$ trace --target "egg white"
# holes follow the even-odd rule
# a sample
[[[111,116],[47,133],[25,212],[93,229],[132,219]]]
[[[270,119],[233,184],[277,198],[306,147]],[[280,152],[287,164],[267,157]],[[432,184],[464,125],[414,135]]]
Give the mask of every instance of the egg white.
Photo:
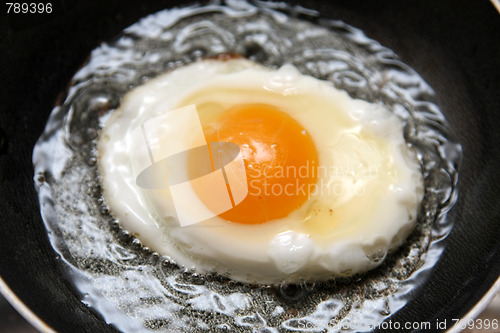
[[[203,60],[161,75],[128,93],[117,110],[106,121],[98,143],[99,168],[105,202],[124,228],[137,235],[144,244],[181,265],[199,272],[217,272],[243,282],[262,283],[295,282],[302,278],[318,280],[364,272],[379,265],[389,250],[399,247],[415,226],[417,210],[423,195],[423,183],[419,165],[404,139],[402,121],[381,106],[353,99],[327,82],[303,75],[291,65],[286,65],[277,70],[267,69],[245,59]],[[285,217],[257,225],[248,225],[228,222],[218,216],[190,226],[179,226],[169,189],[145,189],[137,186],[131,167],[134,143],[130,133],[146,121],[178,108],[194,104],[202,121],[209,119],[219,112],[239,104],[257,103],[274,105],[296,119],[311,135],[319,155],[318,188],[302,206]]]

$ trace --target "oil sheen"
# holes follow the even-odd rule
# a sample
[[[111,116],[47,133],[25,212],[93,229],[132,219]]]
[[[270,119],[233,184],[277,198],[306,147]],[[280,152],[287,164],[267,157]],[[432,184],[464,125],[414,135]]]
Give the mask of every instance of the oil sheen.
[[[411,300],[412,291],[424,283],[443,250],[443,240],[454,225],[446,215],[456,199],[457,168],[461,158],[461,146],[448,140],[446,119],[433,101],[434,91],[414,70],[399,60],[393,52],[367,37],[359,30],[339,21],[326,19],[313,10],[272,3],[253,5],[240,0],[225,3],[166,10],[148,16],[126,29],[112,41],[103,43],[92,52],[87,63],[74,75],[64,101],[54,107],[44,132],[34,148],[35,184],[39,194],[41,211],[50,240],[62,267],[83,302],[99,313],[107,323],[122,331],[188,331],[272,332],[334,329],[344,324],[345,332],[366,331],[385,320]],[[365,274],[313,283],[304,281],[286,285],[255,285],[240,283],[216,274],[195,274],[187,267],[181,268],[170,258],[161,256],[139,243],[140,235],[134,235],[122,229],[103,201],[96,161],[96,139],[104,122],[120,104],[121,98],[133,88],[160,74],[199,60],[222,54],[240,54],[264,66],[277,69],[286,63],[292,64],[303,74],[329,81],[355,98],[382,104],[405,123],[404,138],[415,151],[422,168],[425,190],[415,229],[404,244],[395,252],[388,254],[381,266]],[[372,261],[383,259],[374,251]]]

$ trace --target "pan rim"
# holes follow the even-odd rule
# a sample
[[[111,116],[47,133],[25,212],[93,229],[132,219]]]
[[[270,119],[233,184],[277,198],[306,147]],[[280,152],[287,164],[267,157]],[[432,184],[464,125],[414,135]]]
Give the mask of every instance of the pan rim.
[[[0,275],[0,293],[21,316],[37,330],[43,333],[58,333],[53,329],[27,306],[8,285]]]
[[[479,316],[486,308],[491,302],[498,292],[500,294],[500,278],[499,276],[490,288],[479,300],[455,325],[446,331],[446,333],[457,333],[461,332],[461,324],[466,323],[470,320],[473,320]]]
[[[498,12],[500,13],[500,0],[490,0],[490,1]]]

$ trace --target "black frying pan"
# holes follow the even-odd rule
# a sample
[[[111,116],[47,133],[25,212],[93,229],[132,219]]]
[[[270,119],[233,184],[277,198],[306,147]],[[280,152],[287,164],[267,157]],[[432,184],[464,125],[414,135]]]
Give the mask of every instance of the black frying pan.
[[[395,51],[403,61],[415,69],[436,91],[438,103],[452,127],[452,139],[463,144],[464,158],[459,175],[459,200],[448,217],[456,223],[446,242],[446,249],[426,283],[405,307],[391,317],[392,321],[408,322],[446,320],[449,326],[454,318],[463,317],[493,285],[500,275],[500,170],[500,69],[500,15],[489,1],[452,0],[446,1],[419,0],[393,1],[357,1],[301,1],[303,7],[316,9],[324,16],[342,20],[361,29],[369,36]],[[27,306],[52,328],[61,332],[89,331],[96,332],[115,331],[83,304],[58,268],[39,213],[38,200],[33,184],[32,149],[59,94],[92,49],[147,14],[179,4],[175,1],[75,1],[53,0],[53,13],[44,15],[5,14],[6,7],[1,7],[0,35],[0,276]]]

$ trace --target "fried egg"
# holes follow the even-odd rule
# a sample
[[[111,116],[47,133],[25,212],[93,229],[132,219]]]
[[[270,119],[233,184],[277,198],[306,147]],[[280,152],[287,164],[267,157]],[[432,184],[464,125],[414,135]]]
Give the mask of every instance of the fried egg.
[[[228,60],[212,59],[202,60],[161,75],[130,91],[103,125],[98,144],[98,164],[104,199],[111,212],[125,229],[134,234],[147,246],[184,267],[199,273],[215,272],[239,281],[259,284],[288,283],[303,280],[320,280],[366,272],[380,264],[388,252],[400,246],[415,226],[418,208],[423,196],[423,182],[419,163],[403,136],[404,123],[381,105],[354,99],[328,82],[301,74],[294,66],[287,64],[278,69],[270,69],[241,58]]]

